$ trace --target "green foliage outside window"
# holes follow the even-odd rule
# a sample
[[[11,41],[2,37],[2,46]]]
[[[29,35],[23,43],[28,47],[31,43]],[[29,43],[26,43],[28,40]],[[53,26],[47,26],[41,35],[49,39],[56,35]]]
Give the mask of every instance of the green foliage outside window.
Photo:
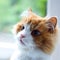
[[[22,12],[25,10],[29,9],[27,8],[32,8],[33,11],[37,13],[35,14],[37,14],[43,17],[46,16],[46,12],[47,8],[46,9],[47,5],[47,0],[0,0],[0,31],[3,31],[7,32],[11,29],[12,25],[13,25],[19,21],[19,19],[20,21],[19,16],[21,13]]]

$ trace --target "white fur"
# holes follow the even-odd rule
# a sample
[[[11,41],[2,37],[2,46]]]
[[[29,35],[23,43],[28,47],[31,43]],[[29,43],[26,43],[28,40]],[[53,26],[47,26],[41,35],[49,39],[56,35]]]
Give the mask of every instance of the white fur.
[[[29,10],[24,11],[20,16],[23,17],[29,17],[30,15],[30,14]]]
[[[11,58],[11,60],[50,60],[50,55],[46,54],[36,47],[35,43],[34,45],[33,37],[31,36],[30,25],[24,25],[25,27],[25,29],[21,31],[16,35],[15,34],[17,45],[18,45],[18,49],[16,50]],[[21,44],[20,41],[20,35],[23,34],[27,37],[23,38],[23,41],[25,45]]]

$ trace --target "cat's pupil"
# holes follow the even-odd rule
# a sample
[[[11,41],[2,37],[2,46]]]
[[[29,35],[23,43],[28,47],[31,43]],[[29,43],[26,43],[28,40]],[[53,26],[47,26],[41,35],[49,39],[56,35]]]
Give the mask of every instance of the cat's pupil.
[[[40,35],[40,31],[36,30],[34,30],[30,33],[34,36],[39,36]]]
[[[22,30],[26,27],[23,26],[21,30]]]

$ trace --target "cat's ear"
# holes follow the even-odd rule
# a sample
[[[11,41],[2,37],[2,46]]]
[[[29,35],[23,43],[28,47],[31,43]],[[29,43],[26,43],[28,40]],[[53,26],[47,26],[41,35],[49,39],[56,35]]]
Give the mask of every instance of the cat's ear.
[[[57,18],[55,17],[50,17],[52,18],[48,19],[48,23],[49,21],[52,25],[53,24],[54,27],[56,27],[57,23]]]
[[[46,24],[48,28],[49,32],[53,32],[57,24],[57,18],[56,17],[52,17],[48,19],[46,23]]]
[[[30,7],[29,9],[23,12],[20,16],[23,17],[29,17],[31,15],[32,9]]]
[[[30,8],[28,8],[28,12],[32,12],[32,9]]]

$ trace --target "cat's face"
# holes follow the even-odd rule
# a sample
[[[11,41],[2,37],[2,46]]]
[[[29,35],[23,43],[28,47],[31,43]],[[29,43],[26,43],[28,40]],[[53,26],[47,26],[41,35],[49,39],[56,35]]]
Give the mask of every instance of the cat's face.
[[[22,47],[27,47],[32,48],[36,47],[46,53],[51,53],[54,47],[55,43],[55,39],[54,39],[56,36],[56,31],[57,31],[56,27],[57,21],[56,17],[52,17],[49,19],[45,19],[38,16],[33,13],[31,12],[33,11],[29,11],[26,13],[26,17],[24,14],[21,21],[15,25],[14,32],[15,32],[15,36],[17,39],[18,45],[20,45]]]

